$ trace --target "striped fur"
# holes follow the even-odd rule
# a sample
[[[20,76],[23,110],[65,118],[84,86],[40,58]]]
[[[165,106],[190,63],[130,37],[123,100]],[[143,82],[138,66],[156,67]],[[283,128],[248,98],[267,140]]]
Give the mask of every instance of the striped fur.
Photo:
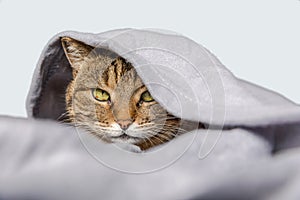
[[[73,70],[73,80],[69,85],[66,92],[66,104],[68,120],[73,124],[88,131],[98,137],[107,142],[118,142],[129,143],[137,145],[144,150],[157,145],[167,142],[177,135],[186,132],[180,126],[181,120],[173,116],[155,101],[149,102],[145,102],[141,101],[141,96],[147,89],[131,64],[123,58],[104,49],[95,48],[78,41],[74,39],[65,37],[61,39],[64,50]],[[110,94],[110,101],[106,102],[100,102],[94,99],[90,91],[95,88],[99,88]],[[122,121],[131,122],[126,131],[122,129],[118,121]]]

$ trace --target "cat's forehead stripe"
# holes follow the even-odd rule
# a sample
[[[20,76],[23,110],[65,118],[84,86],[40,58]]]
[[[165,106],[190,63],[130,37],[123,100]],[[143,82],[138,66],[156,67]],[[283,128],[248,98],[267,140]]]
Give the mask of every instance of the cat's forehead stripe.
[[[103,73],[101,77],[98,77],[103,81],[105,85],[109,87],[114,88],[124,76],[125,75],[131,76],[132,80],[136,80],[136,73],[134,73],[132,65],[128,62],[126,62],[124,58],[119,57],[113,61],[107,68]]]

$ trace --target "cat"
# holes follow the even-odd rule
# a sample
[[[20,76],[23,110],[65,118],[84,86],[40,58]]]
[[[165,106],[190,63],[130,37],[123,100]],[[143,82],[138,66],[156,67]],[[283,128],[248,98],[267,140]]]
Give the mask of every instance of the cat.
[[[154,99],[130,62],[106,49],[93,47],[82,42],[69,37],[62,37],[61,42],[63,49],[72,69],[73,79],[67,87],[65,98],[67,119],[76,126],[84,129],[106,142],[111,143],[126,143],[138,146],[142,151],[169,141],[178,135],[188,132],[181,126],[183,121],[179,118],[172,115],[168,112]]]

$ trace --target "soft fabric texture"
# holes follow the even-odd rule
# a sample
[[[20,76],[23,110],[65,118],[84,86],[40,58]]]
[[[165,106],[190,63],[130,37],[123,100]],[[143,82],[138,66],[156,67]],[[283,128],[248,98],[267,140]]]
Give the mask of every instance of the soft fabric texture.
[[[300,161],[300,107],[282,96],[273,92],[237,78],[221,64],[218,59],[202,46],[183,36],[166,31],[123,29],[96,34],[72,32],[63,32],[53,37],[46,46],[41,56],[34,75],[27,102],[28,119],[19,119],[4,117],[0,118],[0,198],[7,199],[284,199],[299,199],[300,173],[299,167]],[[134,146],[123,146],[103,143],[94,137],[77,129],[52,122],[64,113],[63,93],[71,78],[71,68],[64,54],[60,41],[62,36],[68,36],[94,46],[107,49],[122,56],[132,63],[155,99],[170,112],[178,117],[197,122],[202,122],[209,125],[208,130],[194,130],[158,147],[145,152],[135,153],[140,151]],[[36,120],[31,118],[43,118],[48,120]]]

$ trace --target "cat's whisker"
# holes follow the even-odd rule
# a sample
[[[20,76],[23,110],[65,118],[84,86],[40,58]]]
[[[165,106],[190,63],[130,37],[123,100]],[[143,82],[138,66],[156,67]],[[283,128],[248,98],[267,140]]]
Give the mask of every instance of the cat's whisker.
[[[156,119],[153,119],[153,121],[161,121],[166,120],[179,119],[178,117],[166,117],[162,118],[159,116],[155,116],[160,118]]]
[[[155,137],[156,136],[148,133],[147,132],[146,137],[143,137],[148,141],[153,145],[155,144],[151,141],[154,141],[150,138],[155,138]],[[162,143],[163,143],[163,140],[159,139],[161,138],[156,138],[157,139]]]
[[[150,138],[149,138],[151,141],[151,138],[155,138],[156,139],[160,141],[158,142],[164,143],[164,140],[161,139],[165,139],[157,135],[154,135]],[[167,141],[168,141],[168,140],[167,139]]]
[[[165,128],[173,128],[177,130],[188,131],[185,129],[181,128],[177,126],[166,124],[158,124],[156,125],[160,125],[164,127]]]
[[[70,118],[70,114],[68,110],[67,110],[59,116],[56,120],[62,122],[68,121]]]
[[[150,142],[151,147],[153,145],[154,146],[156,145],[152,142],[151,138],[146,137],[145,140]]]
[[[166,125],[160,125],[162,126],[157,125],[159,126],[154,126],[146,128],[139,128],[136,130],[140,131],[155,130],[157,131],[162,130],[165,128],[169,128],[173,129],[177,131],[183,132],[187,132],[187,130],[185,130],[185,129],[174,126],[168,125],[170,126]]]

